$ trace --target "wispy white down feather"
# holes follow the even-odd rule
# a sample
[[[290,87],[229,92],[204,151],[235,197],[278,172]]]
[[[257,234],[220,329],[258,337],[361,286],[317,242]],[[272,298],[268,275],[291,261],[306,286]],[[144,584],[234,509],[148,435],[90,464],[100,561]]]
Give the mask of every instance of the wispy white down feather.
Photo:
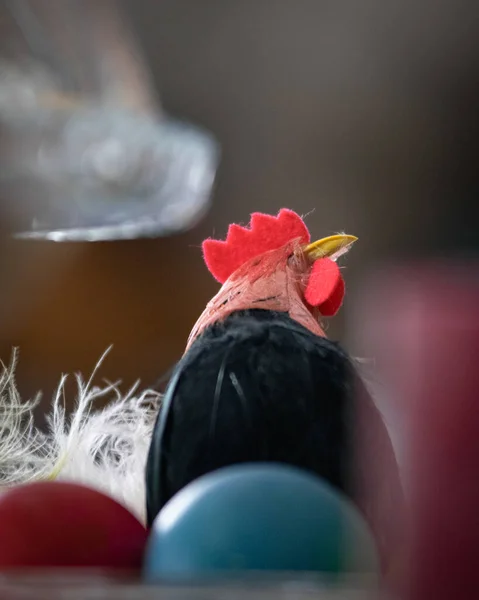
[[[161,401],[161,394],[148,389],[138,394],[138,383],[125,395],[121,394],[117,383],[106,382],[103,387],[93,386],[92,381],[103,361],[106,353],[102,356],[89,380],[85,381],[80,374],[76,376],[77,389],[75,407],[71,414],[67,415],[65,409],[65,384],[67,377],[63,375],[52,401],[52,406],[47,418],[47,429],[45,433],[35,426],[33,412],[39,401],[39,396],[32,401],[23,402],[18,392],[14,376],[17,357],[15,353],[8,367],[1,363],[2,371],[0,375],[0,489],[32,481],[54,479],[82,483],[106,493],[127,507],[143,521],[145,520],[145,493],[144,474],[148,449],[154,423]],[[95,401],[101,398],[111,398],[111,402],[102,410],[92,410]]]

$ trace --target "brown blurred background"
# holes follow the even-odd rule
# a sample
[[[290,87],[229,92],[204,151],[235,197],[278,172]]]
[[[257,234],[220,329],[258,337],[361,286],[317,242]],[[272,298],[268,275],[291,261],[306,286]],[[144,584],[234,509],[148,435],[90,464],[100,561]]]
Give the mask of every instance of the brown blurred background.
[[[306,215],[311,234],[319,237],[341,229],[361,239],[348,259],[346,277],[350,292],[341,316],[329,327],[332,338],[347,339],[345,325],[357,287],[368,270],[385,259],[433,254],[465,254],[477,249],[478,236],[475,209],[478,194],[479,6],[478,1],[298,0],[124,0],[121,4],[143,51],[165,111],[206,127],[219,139],[223,152],[212,209],[199,226],[184,234],[164,239],[90,244],[63,244],[11,240],[8,223],[2,223],[0,246],[0,357],[7,362],[13,345],[21,348],[17,379],[25,397],[41,389],[49,396],[62,372],[81,371],[87,376],[106,346],[115,345],[101,373],[109,379],[122,378],[126,386],[140,377],[144,385],[152,385],[182,354],[189,330],[217,286],[203,265],[199,247],[204,236],[224,236],[229,222],[247,222],[250,212],[259,210],[273,213],[286,206]]]

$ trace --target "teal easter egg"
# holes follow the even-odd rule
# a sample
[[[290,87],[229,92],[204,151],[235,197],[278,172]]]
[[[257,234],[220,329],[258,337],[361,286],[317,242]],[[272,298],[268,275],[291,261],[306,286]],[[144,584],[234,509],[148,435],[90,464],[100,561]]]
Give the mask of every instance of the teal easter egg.
[[[167,503],[157,517],[151,530],[144,563],[144,576],[147,581],[174,580],[184,581],[231,576],[247,572],[319,572],[327,574],[356,573],[366,574],[377,573],[379,563],[374,541],[366,523],[352,503],[328,484],[315,476],[289,466],[256,463],[231,466],[208,474],[189,484]]]

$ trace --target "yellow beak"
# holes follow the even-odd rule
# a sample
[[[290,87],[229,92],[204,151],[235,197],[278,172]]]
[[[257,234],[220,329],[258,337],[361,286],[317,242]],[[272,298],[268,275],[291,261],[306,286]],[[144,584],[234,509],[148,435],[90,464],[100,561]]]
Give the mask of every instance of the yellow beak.
[[[334,235],[324,238],[310,244],[304,248],[304,251],[309,258],[313,261],[321,258],[328,257],[335,261],[340,256],[348,252],[354,242],[355,242],[359,239],[355,236],[343,234]]]

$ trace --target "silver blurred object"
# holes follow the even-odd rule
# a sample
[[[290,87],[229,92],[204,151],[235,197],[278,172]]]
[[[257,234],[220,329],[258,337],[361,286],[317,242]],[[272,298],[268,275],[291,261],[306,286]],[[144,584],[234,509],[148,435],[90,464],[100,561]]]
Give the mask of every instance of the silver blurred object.
[[[211,134],[191,125],[168,118],[162,112],[149,81],[149,76],[126,26],[118,17],[115,2],[107,1],[100,3],[71,1],[61,6],[68,9],[59,15],[45,2],[29,3],[22,0],[11,0],[12,13],[24,37],[33,30],[38,39],[41,24],[49,23],[42,40],[52,40],[58,30],[65,39],[65,28],[71,28],[67,46],[64,39],[56,41],[54,61],[39,60],[31,48],[41,46],[30,43],[28,61],[23,55],[0,61],[0,130],[2,135],[0,162],[0,186],[1,210],[13,223],[17,237],[61,241],[93,241],[162,236],[185,230],[195,225],[208,209],[219,157],[219,146]],[[83,26],[89,36],[77,36],[78,53],[71,50],[73,31]],[[66,47],[74,58],[65,65]],[[83,21],[75,21],[79,13],[74,8],[81,8]],[[32,19],[38,26],[32,29]]]
[[[94,241],[164,235],[184,230],[194,225],[204,214],[208,207],[219,155],[217,144],[210,135],[189,125],[168,119],[159,119],[126,111],[107,110],[101,108],[79,109],[66,116],[53,116],[36,132],[33,124],[29,134],[17,143],[15,157],[8,169],[2,171],[0,183],[8,186],[11,194],[29,215],[30,229],[17,233],[19,237],[67,241],[79,240]]]

